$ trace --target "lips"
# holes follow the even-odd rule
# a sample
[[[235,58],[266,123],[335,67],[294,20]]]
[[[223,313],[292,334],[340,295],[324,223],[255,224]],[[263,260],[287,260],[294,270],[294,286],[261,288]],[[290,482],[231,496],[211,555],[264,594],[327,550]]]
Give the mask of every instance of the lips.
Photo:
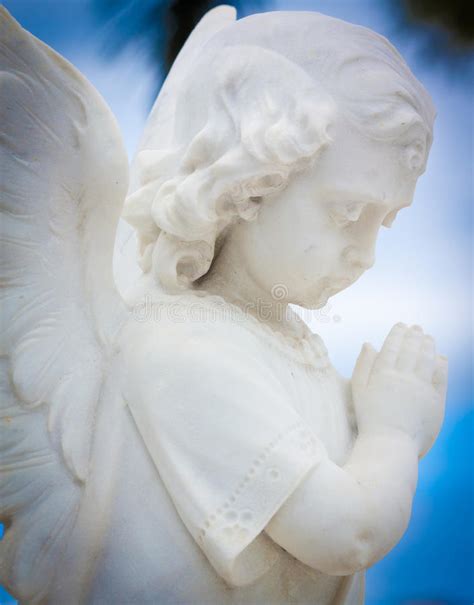
[[[335,295],[348,287],[357,280],[360,275],[353,274],[351,278],[339,278],[341,279],[326,277],[322,278],[318,284],[315,291],[315,298],[318,301],[316,307],[319,308],[324,307],[327,303],[329,298]]]
[[[354,276],[351,278],[340,278],[342,279],[332,281],[332,283],[330,289],[335,291],[337,292],[342,290],[348,287],[354,283],[358,278],[360,276]]]

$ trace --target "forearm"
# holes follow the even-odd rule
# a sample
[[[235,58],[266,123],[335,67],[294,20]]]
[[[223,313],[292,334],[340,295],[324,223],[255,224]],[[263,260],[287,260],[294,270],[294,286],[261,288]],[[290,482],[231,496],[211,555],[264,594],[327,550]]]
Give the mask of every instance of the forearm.
[[[415,444],[404,433],[384,431],[376,434],[361,434],[347,463],[342,469],[327,458],[314,470],[277,513],[267,527],[267,533],[279,544],[294,556],[311,567],[332,575],[347,575],[371,565],[389,551],[399,540],[407,527],[410,516],[412,500],[416,485],[418,457]]]

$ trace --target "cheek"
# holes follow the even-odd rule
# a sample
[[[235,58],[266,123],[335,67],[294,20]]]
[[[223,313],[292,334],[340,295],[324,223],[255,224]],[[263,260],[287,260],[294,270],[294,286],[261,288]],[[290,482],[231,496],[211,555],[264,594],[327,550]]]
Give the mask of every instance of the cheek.
[[[314,264],[320,259],[324,258],[328,250],[332,248],[332,243],[328,239],[328,231],[327,226],[323,223],[322,218],[317,211],[313,211],[295,213],[291,216],[291,220],[286,223],[286,239],[288,246],[291,250],[290,254],[294,261],[298,265],[308,265],[314,268]]]
[[[299,264],[303,269],[306,276],[310,275],[314,278],[329,275],[337,270],[342,253],[347,244],[346,240],[340,234],[332,229],[328,228],[323,232],[319,233],[317,241],[310,241],[309,238],[304,246],[302,241],[299,246],[300,252],[300,257]]]

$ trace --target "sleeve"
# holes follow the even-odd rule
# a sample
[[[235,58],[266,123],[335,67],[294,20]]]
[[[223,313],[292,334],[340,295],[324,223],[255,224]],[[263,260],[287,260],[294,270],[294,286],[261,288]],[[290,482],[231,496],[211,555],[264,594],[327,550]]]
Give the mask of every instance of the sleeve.
[[[126,382],[135,386],[127,401],[142,437],[182,520],[219,575],[234,587],[250,584],[267,571],[276,561],[281,550],[262,530],[311,469],[315,467],[323,456],[323,449],[296,411],[267,359],[258,353],[258,340],[250,334],[220,333],[218,338],[192,336],[185,339],[168,338],[160,331],[160,347],[155,344],[132,347],[135,352],[127,364],[134,378]]]

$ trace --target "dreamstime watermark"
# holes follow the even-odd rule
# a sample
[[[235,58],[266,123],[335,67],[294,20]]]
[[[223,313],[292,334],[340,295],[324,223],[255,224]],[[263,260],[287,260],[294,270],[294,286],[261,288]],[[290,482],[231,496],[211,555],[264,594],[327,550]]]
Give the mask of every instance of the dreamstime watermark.
[[[258,298],[254,301],[238,305],[229,303],[220,297],[194,294],[189,295],[185,294],[173,296],[167,295],[160,299],[147,295],[132,307],[132,313],[134,320],[140,323],[167,321],[173,323],[193,323],[225,321],[237,322],[245,321],[250,316],[262,322],[280,322],[295,318],[295,312],[286,302],[288,295],[288,288],[283,284],[275,284],[271,290],[271,300]],[[297,307],[296,311],[297,317],[306,323],[316,322],[325,324],[342,322],[342,318],[337,314],[331,314],[332,308],[328,302],[323,308],[313,310]]]
[[[276,284],[272,287],[271,291],[271,295],[274,301],[281,301],[287,299],[287,298],[289,294],[288,288],[283,284]]]

